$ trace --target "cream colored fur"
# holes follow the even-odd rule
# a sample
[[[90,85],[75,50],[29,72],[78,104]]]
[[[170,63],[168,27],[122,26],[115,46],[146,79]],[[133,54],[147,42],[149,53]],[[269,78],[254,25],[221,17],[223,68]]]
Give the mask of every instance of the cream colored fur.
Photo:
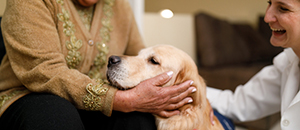
[[[107,73],[109,75],[109,79],[114,86],[125,89],[129,89],[137,85],[142,81],[156,76],[164,72],[173,71],[174,75],[170,81],[163,86],[168,86],[178,84],[188,80],[193,80],[194,82],[193,86],[197,88],[196,92],[190,95],[194,99],[193,103],[185,105],[179,109],[182,112],[178,115],[176,115],[169,118],[163,118],[156,116],[156,121],[158,130],[191,130],[195,129],[202,130],[223,130],[222,126],[215,116],[214,119],[216,125],[212,125],[209,118],[211,107],[206,97],[206,85],[202,77],[198,73],[197,67],[193,60],[184,52],[172,46],[166,45],[160,45],[151,47],[141,50],[137,56],[121,56],[121,63],[114,67],[109,67]]]

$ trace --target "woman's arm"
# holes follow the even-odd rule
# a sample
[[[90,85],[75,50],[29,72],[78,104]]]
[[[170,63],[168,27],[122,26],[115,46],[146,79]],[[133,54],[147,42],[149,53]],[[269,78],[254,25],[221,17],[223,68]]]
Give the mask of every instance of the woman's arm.
[[[210,88],[207,89],[207,96],[213,108],[217,109],[221,113],[226,116],[237,121],[248,121],[257,119],[274,113],[279,111],[281,102],[280,95],[280,82],[281,72],[274,66],[268,66],[263,69],[244,85],[241,85],[237,87],[234,93],[228,89],[223,91]]]
[[[27,89],[33,92],[46,93],[51,93],[63,97],[71,102],[80,109],[90,109],[83,103],[83,99],[88,93],[86,89],[88,84],[97,85],[94,81],[84,74],[74,69],[69,69],[66,63],[65,56],[63,53],[63,47],[66,47],[65,43],[61,43],[61,38],[59,34],[63,34],[63,32],[58,30],[58,23],[60,22],[57,17],[57,13],[61,13],[59,5],[56,0],[46,0],[42,1],[38,0],[28,0],[24,1],[16,0],[11,0],[7,2],[7,6],[4,14],[2,23],[4,39],[8,57],[13,70],[17,77]],[[116,89],[108,86],[103,86],[107,88],[107,92],[99,98],[103,99],[98,104],[102,104],[100,110],[107,110],[103,114],[110,115],[113,98],[106,98],[114,96]]]

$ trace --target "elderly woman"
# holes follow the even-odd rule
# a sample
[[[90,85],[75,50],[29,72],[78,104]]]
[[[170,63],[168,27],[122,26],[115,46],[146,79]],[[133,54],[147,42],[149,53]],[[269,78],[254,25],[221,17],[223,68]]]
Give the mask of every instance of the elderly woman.
[[[192,100],[188,95],[196,88],[190,86],[192,81],[187,81],[179,85],[162,88],[160,87],[170,79],[172,72],[165,73],[141,83],[134,88],[126,91],[121,91],[109,85],[105,79],[107,60],[108,55],[136,55],[144,46],[136,25],[130,6],[126,0],[28,0],[7,0],[7,4],[1,25],[7,53],[4,57],[0,67],[0,129],[49,129],[53,130],[68,129],[74,130],[79,129],[126,129],[130,130],[139,129],[156,129],[152,113],[166,118],[179,113],[177,109]],[[139,98],[140,92],[145,97]]]
[[[272,45],[287,48],[281,53],[275,57],[273,65],[264,68],[249,81],[244,85],[237,88],[234,93],[227,90],[223,91],[211,89],[208,89],[208,96],[213,108],[216,108],[220,113],[238,121],[248,121],[258,119],[263,117],[281,111],[281,128],[284,130],[295,130],[300,128],[300,93],[299,89],[300,83],[299,56],[300,57],[300,0],[270,0],[268,8],[267,8],[264,20],[268,23],[272,31],[272,35],[270,41]]]

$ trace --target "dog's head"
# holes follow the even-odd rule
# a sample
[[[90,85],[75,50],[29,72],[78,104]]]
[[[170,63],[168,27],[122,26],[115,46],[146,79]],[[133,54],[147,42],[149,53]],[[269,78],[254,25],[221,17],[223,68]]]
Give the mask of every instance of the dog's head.
[[[197,92],[190,95],[193,99],[194,103],[198,103],[202,101],[201,97],[206,97],[205,90],[205,85],[204,81],[201,76],[199,76],[196,64],[194,62],[191,57],[181,50],[169,45],[159,45],[147,48],[140,51],[137,56],[110,56],[107,73],[107,79],[112,85],[121,89],[129,89],[136,86],[141,82],[145,80],[156,76],[162,73],[170,71],[174,72],[172,79],[161,87],[169,86],[181,83],[188,80],[193,80],[194,82],[193,86],[197,87]]]

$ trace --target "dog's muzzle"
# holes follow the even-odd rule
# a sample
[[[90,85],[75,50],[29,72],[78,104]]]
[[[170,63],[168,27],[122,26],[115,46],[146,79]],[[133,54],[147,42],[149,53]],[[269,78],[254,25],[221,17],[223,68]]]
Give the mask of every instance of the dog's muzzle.
[[[113,55],[109,57],[107,68],[107,74],[106,72],[107,79],[110,83],[112,85],[118,88],[122,89],[122,86],[121,88],[119,84],[116,80],[116,79],[120,78],[115,76],[119,75],[118,72],[119,74],[118,70],[119,72],[118,65],[122,64],[121,63],[121,58],[119,56],[115,56]]]

